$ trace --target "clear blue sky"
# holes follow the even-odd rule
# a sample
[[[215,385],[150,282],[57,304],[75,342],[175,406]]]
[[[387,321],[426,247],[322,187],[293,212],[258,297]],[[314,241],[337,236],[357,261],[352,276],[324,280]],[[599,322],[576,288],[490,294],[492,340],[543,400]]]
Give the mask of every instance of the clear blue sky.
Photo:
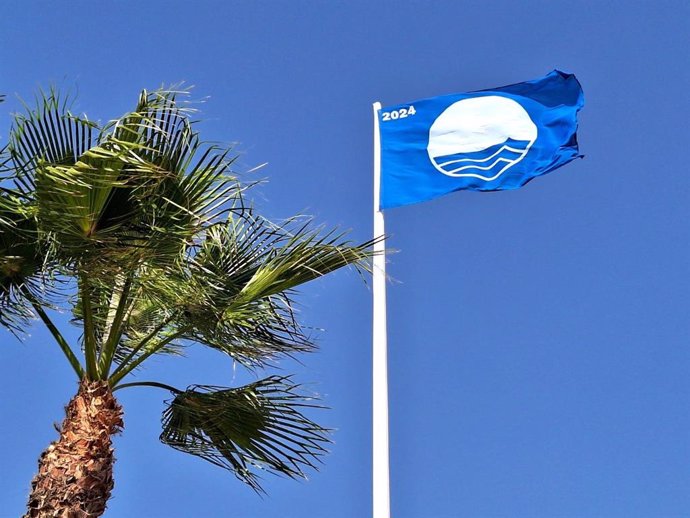
[[[422,97],[492,87],[536,78],[555,68],[576,73],[586,91],[578,138],[585,157],[516,191],[488,194],[465,192],[387,213],[390,246],[401,251],[390,257],[389,272],[396,280],[389,288],[391,410],[392,504],[394,518],[633,518],[690,517],[690,301],[690,176],[687,165],[690,7],[689,1],[502,1],[426,2],[213,1],[25,2],[5,6],[0,21],[0,92],[10,95],[0,109],[0,142],[5,142],[17,94],[29,100],[40,84],[79,88],[76,110],[105,121],[133,108],[140,89],[183,80],[195,85],[195,97],[205,97],[203,133],[208,139],[238,143],[240,170],[268,162],[262,173],[270,182],[254,192],[255,203],[268,217],[283,218],[304,210],[326,224],[352,228],[355,239],[366,240],[371,233],[371,103],[397,104]],[[323,395],[330,409],[317,417],[337,431],[331,455],[307,483],[266,478],[269,496],[261,499],[226,472],[161,445],[157,440],[164,392],[153,389],[123,390],[126,430],[117,440],[116,487],[107,518],[371,518],[370,292],[355,274],[343,272],[303,289],[301,317],[305,323],[327,329],[320,336],[321,352],[281,365]],[[23,345],[3,331],[0,352],[0,518],[21,515],[38,454],[57,436],[52,426],[76,388],[68,367],[44,331],[38,325]],[[193,383],[235,385],[251,378],[219,355],[193,350],[188,360],[160,360],[142,375],[182,386]]]

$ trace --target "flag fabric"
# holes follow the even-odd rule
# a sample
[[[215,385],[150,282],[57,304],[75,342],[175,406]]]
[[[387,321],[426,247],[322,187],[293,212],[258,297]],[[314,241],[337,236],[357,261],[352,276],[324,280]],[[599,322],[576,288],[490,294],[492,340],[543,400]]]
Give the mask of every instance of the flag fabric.
[[[457,190],[497,191],[519,188],[534,178],[552,171],[580,156],[576,136],[578,112],[584,104],[582,88],[574,75],[555,70],[540,79],[487,90],[429,98],[381,109],[378,113],[381,145],[381,181],[380,208],[385,209],[425,201]]]

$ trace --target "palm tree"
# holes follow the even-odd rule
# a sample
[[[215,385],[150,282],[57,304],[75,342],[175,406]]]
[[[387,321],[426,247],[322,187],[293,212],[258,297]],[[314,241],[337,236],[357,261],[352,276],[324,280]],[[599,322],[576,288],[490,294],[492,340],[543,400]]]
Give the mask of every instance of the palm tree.
[[[209,347],[254,371],[279,357],[314,350],[314,343],[296,320],[293,309],[294,288],[349,264],[365,271],[372,244],[352,245],[342,233],[326,232],[297,217],[277,226],[261,218],[243,201],[246,187],[231,175],[229,151],[200,141],[188,104],[179,101],[181,91],[142,92],[135,110],[103,126],[70,112],[66,101],[53,91],[39,95],[36,107],[16,116],[0,158],[0,323],[19,338],[36,317],[45,324],[79,380],[78,391],[67,407],[58,438],[41,454],[25,517],[99,517],[104,512],[113,487],[112,436],[123,428],[122,411],[113,392],[138,385],[160,388],[172,393],[162,417],[161,442],[227,469],[258,492],[262,490],[256,470],[299,478],[324,452],[328,431],[304,416],[302,408],[316,405],[288,376],[272,376],[238,388],[196,385],[181,389],[155,381],[128,381],[133,373],[155,355],[176,355],[192,345]],[[53,309],[69,309],[82,334],[76,343],[70,343],[50,316]]]

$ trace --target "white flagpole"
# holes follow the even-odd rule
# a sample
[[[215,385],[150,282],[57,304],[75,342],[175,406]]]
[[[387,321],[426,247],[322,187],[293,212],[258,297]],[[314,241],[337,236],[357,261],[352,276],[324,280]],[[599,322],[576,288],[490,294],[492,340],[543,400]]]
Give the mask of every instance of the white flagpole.
[[[380,239],[374,246],[375,255],[373,261],[373,383],[372,387],[373,427],[373,518],[390,518],[389,444],[388,404],[387,358],[386,307],[386,282],[384,244]],[[379,206],[381,152],[378,113],[382,105],[377,101],[373,104],[374,126],[374,238],[385,235],[384,216]]]

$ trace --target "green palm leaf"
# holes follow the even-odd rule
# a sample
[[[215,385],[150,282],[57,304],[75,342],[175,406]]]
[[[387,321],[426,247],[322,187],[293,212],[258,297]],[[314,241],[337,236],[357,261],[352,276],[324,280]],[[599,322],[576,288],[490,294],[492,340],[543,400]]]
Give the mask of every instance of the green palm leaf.
[[[22,194],[29,197],[33,196],[36,172],[41,162],[57,165],[68,165],[75,164],[81,155],[93,145],[98,126],[87,118],[74,115],[68,109],[69,98],[61,99],[57,92],[52,90],[47,93],[41,92],[35,109],[27,109],[26,114],[17,114],[10,135],[8,149],[15,185]]]
[[[0,193],[0,324],[17,335],[21,335],[34,315],[31,301],[44,300],[44,269],[47,259],[36,238],[37,233],[35,221],[33,217],[31,207],[15,196]]]
[[[177,394],[163,414],[163,431],[160,438],[163,443],[181,451],[200,457],[216,465],[232,471],[236,476],[256,490],[262,491],[256,471],[263,471],[292,478],[305,477],[304,468],[316,468],[319,456],[324,455],[328,431],[313,422],[301,413],[301,409],[318,407],[311,398],[300,395],[298,386],[291,383],[289,378],[273,376],[246,386],[232,389],[212,386],[193,386]]]
[[[188,262],[189,287],[184,292],[184,305],[178,321],[180,328],[185,329],[182,338],[221,350],[246,366],[260,366],[280,355],[313,351],[315,346],[296,320],[291,294],[292,289],[341,267],[352,264],[362,269],[366,268],[365,261],[373,255],[369,243],[354,247],[343,236],[332,233],[321,236],[319,229],[307,230],[304,222],[280,227],[248,215],[243,218],[232,218],[207,230],[203,241],[191,250]]]

